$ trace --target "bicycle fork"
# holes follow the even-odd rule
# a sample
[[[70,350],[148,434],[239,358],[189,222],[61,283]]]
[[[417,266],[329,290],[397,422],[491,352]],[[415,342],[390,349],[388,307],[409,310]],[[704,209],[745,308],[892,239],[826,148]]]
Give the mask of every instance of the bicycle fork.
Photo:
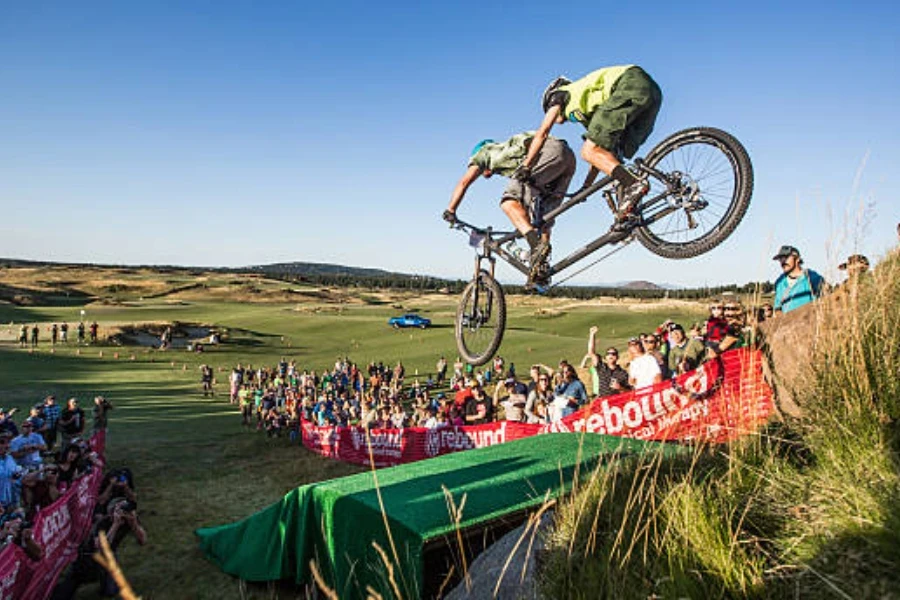
[[[493,280],[496,263],[496,259],[491,256],[477,255],[475,259],[475,264],[473,280],[474,286],[471,312],[468,316],[469,326],[475,328],[490,321],[491,317],[491,308],[493,305],[493,293],[489,286],[483,286],[479,284],[483,269],[482,266],[483,261],[487,260],[489,264],[488,276]],[[481,298],[484,294],[486,302],[482,303]]]

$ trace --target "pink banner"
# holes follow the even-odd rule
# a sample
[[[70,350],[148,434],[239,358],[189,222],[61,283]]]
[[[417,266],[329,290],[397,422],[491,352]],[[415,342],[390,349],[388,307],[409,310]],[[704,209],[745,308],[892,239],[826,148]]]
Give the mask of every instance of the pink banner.
[[[93,511],[103,476],[103,469],[96,469],[89,474],[77,480],[56,502],[40,511],[34,520],[33,537],[43,550],[43,555],[40,561],[32,561],[18,545],[7,545],[0,553],[0,600],[42,600],[49,597],[58,577],[67,564],[76,558],[78,549],[91,527]],[[94,434],[90,442],[93,449],[102,457],[105,449],[105,430]]]
[[[537,434],[584,431],[647,440],[696,440],[718,443],[730,441],[753,432],[767,420],[773,409],[772,391],[762,376],[763,355],[757,350],[739,349],[724,353],[720,360],[710,361],[695,371],[647,388],[597,399],[574,414],[548,425],[503,421],[475,426],[437,428],[375,429],[368,431],[361,427],[319,427],[309,422],[302,423],[302,440],[305,447],[322,455],[353,463],[370,465],[369,447],[376,466],[388,466],[420,460],[447,453],[493,445]]]

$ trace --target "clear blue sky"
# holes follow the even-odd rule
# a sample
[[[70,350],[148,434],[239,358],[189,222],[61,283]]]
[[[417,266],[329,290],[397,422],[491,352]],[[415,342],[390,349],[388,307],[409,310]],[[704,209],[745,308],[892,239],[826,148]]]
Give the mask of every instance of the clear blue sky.
[[[755,164],[756,188],[748,217],[729,241],[703,258],[678,262],[657,258],[636,244],[574,280],[586,284],[641,279],[687,285],[728,283],[771,278],[778,272],[770,257],[782,242],[799,246],[809,265],[828,275],[846,252],[860,251],[875,259],[896,243],[900,187],[898,38],[900,11],[894,2],[607,3],[363,2],[318,3],[198,2],[6,2],[0,6],[0,256],[53,261],[234,266],[293,260],[336,263],[463,278],[471,272],[471,254],[461,233],[448,230],[439,217],[476,141],[536,127],[541,118],[539,97],[548,80],[562,72],[575,78],[604,65],[638,63],[651,73],[665,91],[664,105],[654,133],[643,150],[680,128],[702,124],[727,129],[744,142]],[[582,207],[555,230],[557,256],[608,229],[610,216],[600,205]],[[479,181],[459,213],[477,222],[506,224],[497,203],[502,181]],[[568,124],[553,130],[578,148],[580,129]]]

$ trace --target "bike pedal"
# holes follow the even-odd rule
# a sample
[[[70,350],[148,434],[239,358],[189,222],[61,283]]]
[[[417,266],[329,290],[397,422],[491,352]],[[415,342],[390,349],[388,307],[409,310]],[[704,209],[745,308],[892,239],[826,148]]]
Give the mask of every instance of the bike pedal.
[[[544,285],[533,282],[527,282],[524,287],[525,292],[529,294],[542,295],[546,294],[550,288],[549,284]]]

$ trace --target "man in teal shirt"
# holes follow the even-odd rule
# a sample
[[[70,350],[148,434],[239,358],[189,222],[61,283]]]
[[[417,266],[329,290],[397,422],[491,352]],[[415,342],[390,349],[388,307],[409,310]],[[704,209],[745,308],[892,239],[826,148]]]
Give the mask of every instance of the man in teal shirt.
[[[774,311],[787,313],[813,301],[821,295],[825,287],[824,277],[812,270],[803,268],[803,261],[797,248],[785,245],[781,247],[779,251],[773,258],[781,264],[783,272],[777,279],[775,283]]]

